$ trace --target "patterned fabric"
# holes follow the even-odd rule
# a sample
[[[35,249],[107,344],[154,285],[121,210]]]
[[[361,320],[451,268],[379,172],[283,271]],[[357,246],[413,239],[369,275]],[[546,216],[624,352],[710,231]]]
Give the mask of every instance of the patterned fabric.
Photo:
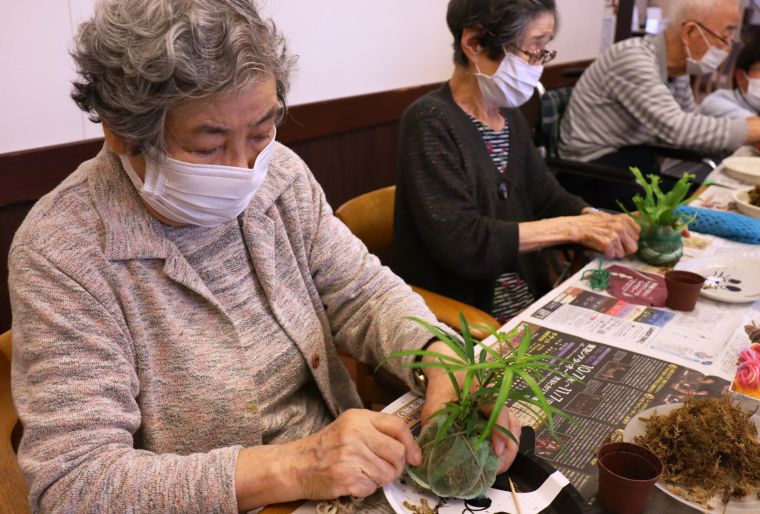
[[[289,441],[317,431],[328,424],[332,418],[308,369],[308,365],[297,347],[274,318],[247,252],[239,220],[235,220],[215,227],[188,226],[180,227],[163,226],[166,235],[176,246],[229,316],[241,340],[243,348],[254,350],[266,340],[268,352],[253,351],[249,362],[253,371],[252,384],[255,389],[251,392],[250,405],[258,414],[251,426],[251,430],[260,434],[262,445]]]
[[[696,220],[689,224],[689,229],[697,232],[709,234],[744,243],[753,244],[760,244],[760,220],[736,213],[688,206],[680,206],[676,212],[690,217],[696,215]]]
[[[506,173],[509,154],[509,125],[505,122],[504,128],[500,131],[495,131],[479,120],[469,115],[468,116],[475,125],[479,132],[483,140],[487,150],[496,167],[502,173]]]
[[[560,138],[559,135],[560,124],[570,98],[573,89],[572,86],[565,86],[546,91],[541,97],[541,116],[540,120],[543,139],[541,141],[546,151],[547,157],[557,157]]]
[[[661,33],[655,36],[635,37],[618,42],[608,49],[588,67],[575,86],[566,112],[561,121],[559,153],[561,157],[588,162],[618,150],[622,147],[660,143],[710,154],[718,154],[736,149],[747,140],[747,125],[744,119],[716,118],[696,113],[696,107],[688,75],[668,78],[665,36]]]
[[[503,324],[520,312],[533,302],[534,298],[527,284],[517,272],[507,272],[502,274],[497,278],[494,290],[493,303],[491,314],[498,322]],[[504,130],[495,131],[476,118],[468,115],[477,128],[496,167],[502,173],[506,173],[509,155],[509,125],[505,122]]]
[[[29,487],[29,503],[33,512],[129,512],[236,513],[235,468],[240,447],[262,444],[267,428],[258,411],[259,392],[270,388],[266,381],[283,379],[278,354],[297,346],[297,376],[287,377],[297,383],[316,383],[323,408],[333,417],[362,403],[337,352],[339,348],[362,362],[380,362],[390,351],[422,347],[430,338],[427,330],[406,318],[417,315],[440,327],[419,296],[378,261],[333,215],[322,191],[302,160],[286,147],[276,143],[266,180],[240,217],[240,227],[197,242],[215,256],[215,265],[245,273],[253,269],[257,283],[249,290],[270,320],[258,319],[247,329],[242,319],[246,314],[224,290],[229,284],[207,264],[185,258],[194,242],[168,238],[163,226],[144,207],[115,154],[105,148],[35,204],[15,236],[8,259],[13,325],[12,387],[15,404],[25,428],[17,456]],[[390,371],[419,391],[407,366],[412,358],[389,361]],[[314,426],[300,423],[288,428],[288,437],[304,437]],[[279,416],[287,403],[275,399],[268,415]],[[264,328],[266,337],[244,337],[256,328]]]

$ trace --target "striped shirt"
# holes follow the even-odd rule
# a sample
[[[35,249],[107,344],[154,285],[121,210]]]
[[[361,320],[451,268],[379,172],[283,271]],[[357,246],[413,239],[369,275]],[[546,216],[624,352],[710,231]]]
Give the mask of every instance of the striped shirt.
[[[504,324],[532,303],[534,298],[527,284],[517,272],[505,272],[498,276],[494,289],[493,302],[491,314],[499,323]],[[477,128],[483,140],[487,150],[496,168],[503,174],[507,171],[509,152],[509,126],[506,122],[503,130],[496,131],[477,119],[468,115]]]
[[[747,141],[747,125],[744,119],[715,118],[695,113],[696,106],[687,75],[668,80],[665,35],[661,34],[629,39],[617,43],[604,52],[583,74],[575,87],[561,125],[559,152],[561,157],[585,161],[592,161],[626,146],[657,143],[704,152],[710,154],[734,150]]]

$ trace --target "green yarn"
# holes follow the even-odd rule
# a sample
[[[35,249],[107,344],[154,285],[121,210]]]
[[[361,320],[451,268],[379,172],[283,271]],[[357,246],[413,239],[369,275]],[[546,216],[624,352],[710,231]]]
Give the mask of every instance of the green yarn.
[[[599,265],[597,269],[589,270],[584,271],[581,277],[581,280],[588,280],[589,284],[593,290],[597,291],[606,290],[609,285],[610,279],[610,274],[607,270],[603,269],[603,262],[601,258],[598,259]]]

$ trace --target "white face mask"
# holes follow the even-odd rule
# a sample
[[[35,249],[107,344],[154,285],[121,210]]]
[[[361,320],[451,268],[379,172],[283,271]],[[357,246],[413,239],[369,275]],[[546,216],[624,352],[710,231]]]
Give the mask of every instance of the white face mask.
[[[484,101],[490,105],[501,108],[506,107],[518,107],[529,100],[540,79],[543,69],[543,65],[532,65],[524,61],[510,51],[506,53],[494,75],[490,76],[481,73],[477,66],[475,75]]]
[[[709,74],[715,71],[723,62],[727,58],[730,53],[726,50],[710,45],[701,27],[696,25],[703,39],[708,46],[708,49],[699,61],[692,59],[688,45],[685,48],[687,55],[687,73],[691,75],[702,75]]]
[[[745,73],[748,82],[747,91],[742,93],[748,104],[756,111],[760,112],[760,78],[751,78]]]
[[[175,223],[205,226],[215,226],[235,219],[247,206],[265,179],[273,150],[275,138],[274,137],[258,155],[252,168],[187,163],[169,158],[161,166],[153,160],[146,159],[145,181],[140,179],[126,156],[120,156],[123,165],[130,179],[144,202],[165,218]]]

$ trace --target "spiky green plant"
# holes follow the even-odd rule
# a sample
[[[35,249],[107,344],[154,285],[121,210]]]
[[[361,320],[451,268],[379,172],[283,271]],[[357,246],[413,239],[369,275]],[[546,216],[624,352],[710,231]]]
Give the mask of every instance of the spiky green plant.
[[[678,214],[674,211],[680,206],[685,203],[694,174],[686,173],[680,178],[671,191],[664,193],[660,187],[660,177],[652,174],[647,174],[648,180],[637,167],[629,167],[637,182],[645,190],[645,197],[637,193],[632,200],[638,211],[635,215],[628,211],[618,199],[617,202],[620,208],[640,225],[643,233],[650,233],[660,227],[672,227],[675,231],[679,232],[695,219],[684,214]]]
[[[515,440],[515,436],[507,429],[497,424],[498,417],[507,402],[521,401],[532,405],[545,415],[543,420],[537,413],[529,412],[538,422],[545,421],[550,433],[557,439],[555,428],[555,416],[561,416],[575,423],[571,417],[548,402],[539,384],[546,373],[556,373],[568,379],[576,380],[558,368],[557,364],[566,360],[547,354],[529,354],[531,334],[526,325],[518,345],[511,343],[520,327],[508,333],[498,332],[485,326],[496,340],[493,346],[482,344],[472,336],[466,318],[460,314],[461,336],[454,336],[418,318],[409,318],[425,327],[452,350],[455,356],[428,350],[406,350],[392,353],[388,358],[419,357],[407,365],[412,368],[439,368],[447,373],[456,394],[456,400],[449,402],[431,416],[431,423],[418,439],[423,452],[423,462],[420,466],[407,468],[408,474],[422,486],[441,496],[469,499],[482,496],[495,480],[499,459],[491,450],[490,437],[494,429]],[[487,419],[483,418],[482,412],[491,409]],[[463,376],[461,383],[457,379],[458,374]]]

